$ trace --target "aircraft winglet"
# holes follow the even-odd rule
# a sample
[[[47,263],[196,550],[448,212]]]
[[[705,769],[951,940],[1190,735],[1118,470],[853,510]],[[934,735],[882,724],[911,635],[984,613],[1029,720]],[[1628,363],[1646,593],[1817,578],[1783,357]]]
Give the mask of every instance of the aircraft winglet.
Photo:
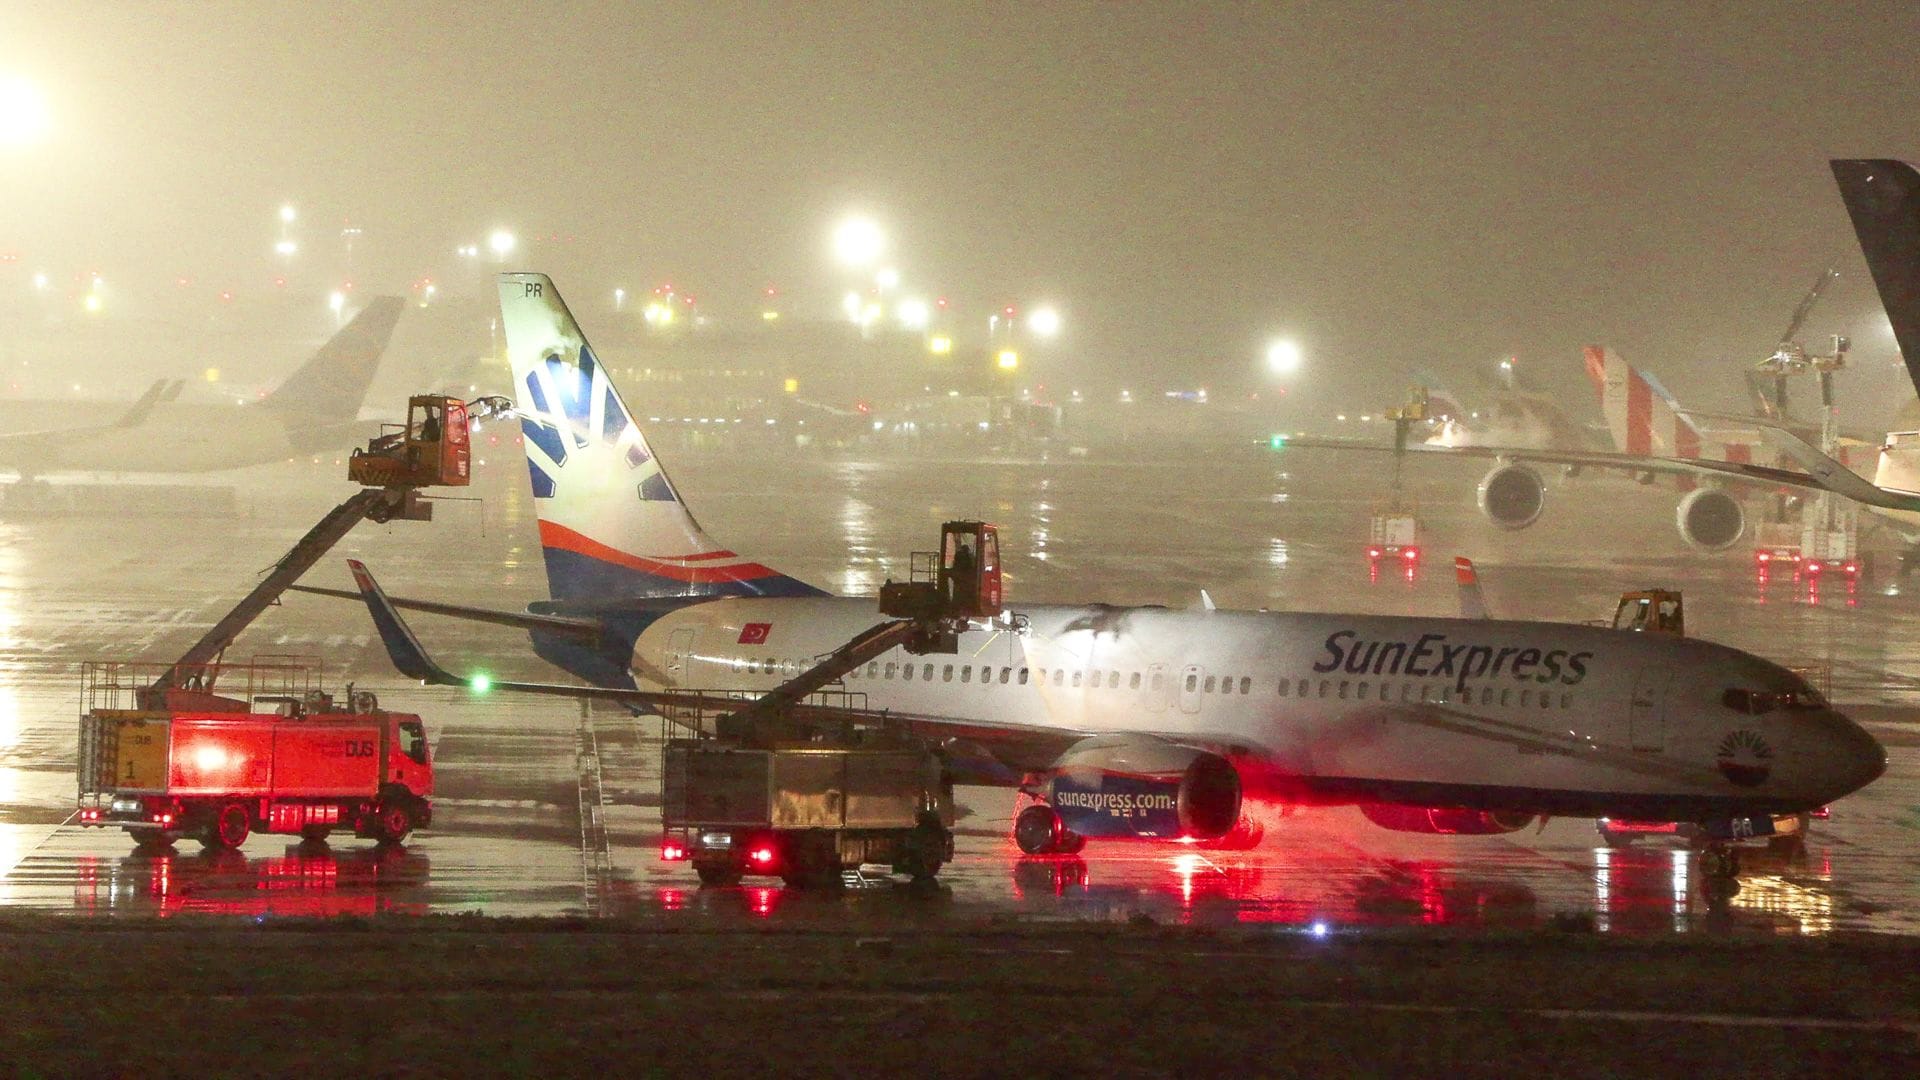
[[[428,655],[416,637],[363,563],[349,558],[347,563],[395,667],[403,674],[431,685],[471,685],[470,681],[453,675],[437,665]]]
[[[1455,566],[1462,618],[1471,619],[1489,619],[1490,615],[1477,576],[1477,572],[1471,560],[1465,557],[1456,557]]]

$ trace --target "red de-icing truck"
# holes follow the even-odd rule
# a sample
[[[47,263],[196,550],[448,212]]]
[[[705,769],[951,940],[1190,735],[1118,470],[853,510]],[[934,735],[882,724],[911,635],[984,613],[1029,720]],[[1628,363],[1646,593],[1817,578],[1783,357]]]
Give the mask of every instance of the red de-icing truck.
[[[432,768],[424,726],[418,716],[383,711],[371,693],[349,689],[344,704],[315,688],[236,698],[189,690],[173,690],[159,708],[91,707],[81,717],[79,767],[81,826],[123,828],[142,845],[165,845],[190,835],[209,847],[238,848],[255,831],[296,835],[317,843],[337,829],[390,844],[431,823]],[[250,669],[250,692],[261,671]]]

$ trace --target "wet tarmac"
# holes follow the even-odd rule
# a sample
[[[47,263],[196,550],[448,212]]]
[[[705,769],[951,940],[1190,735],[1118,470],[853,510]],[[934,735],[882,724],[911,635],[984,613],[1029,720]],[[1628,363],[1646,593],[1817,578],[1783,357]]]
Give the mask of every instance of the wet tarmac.
[[[1575,920],[1612,933],[1920,931],[1920,596],[1906,596],[1885,550],[1881,574],[1854,585],[1756,579],[1748,555],[1690,553],[1672,532],[1673,491],[1587,478],[1556,487],[1541,523],[1517,535],[1489,528],[1471,507],[1475,473],[1451,463],[1415,463],[1409,482],[1426,518],[1425,566],[1370,568],[1363,552],[1368,518],[1386,483],[1354,485],[1356,462],[1323,452],[1140,456],[1134,460],[959,455],[913,459],[716,450],[668,455],[677,483],[711,533],[763,561],[837,591],[870,593],[949,517],[980,516],[1001,524],[1014,600],[1194,603],[1203,587],[1220,606],[1438,614],[1457,610],[1449,557],[1471,554],[1500,615],[1573,621],[1608,617],[1620,588],[1672,584],[1686,589],[1689,631],[1811,669],[1889,748],[1888,773],[1816,825],[1802,850],[1749,855],[1740,892],[1725,910],[1708,910],[1689,851],[1657,842],[1609,851],[1588,821],[1562,820],[1502,837],[1444,837],[1384,832],[1349,808],[1270,811],[1263,845],[1245,854],[1097,843],[1072,859],[1024,859],[1009,839],[1010,791],[963,788],[957,857],[932,898],[873,877],[832,895],[789,892],[776,883],[701,890],[687,866],[658,861],[657,723],[561,701],[421,688],[393,673],[359,605],[303,595],[267,612],[234,653],[320,656],[329,683],[375,689],[385,706],[426,716],[439,772],[434,828],[391,850],[348,839],[326,847],[255,835],[239,853],[135,853],[122,833],[72,826],[80,663],[96,659],[172,659],[347,489],[332,461],[249,470],[224,476],[236,513],[0,517],[0,908],[94,915],[217,914],[257,918],[389,913],[599,914],[678,923],[1024,919],[1286,924],[1329,931],[1386,926],[1525,928]],[[440,502],[436,522],[362,526],[308,580],[343,588],[345,556],[366,559],[392,594],[512,609],[545,593],[518,451],[497,444],[467,502]],[[556,680],[513,631],[421,615],[415,628],[449,667]]]

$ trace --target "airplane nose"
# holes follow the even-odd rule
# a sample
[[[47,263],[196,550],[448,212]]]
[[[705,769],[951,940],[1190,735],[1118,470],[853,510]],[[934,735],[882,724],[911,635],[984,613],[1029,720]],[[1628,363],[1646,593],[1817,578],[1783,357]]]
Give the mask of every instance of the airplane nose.
[[[1828,748],[1826,755],[1831,764],[1829,772],[1837,788],[1829,801],[1863,788],[1882,775],[1887,765],[1886,751],[1879,741],[1853,720],[1838,712],[1829,712],[1822,717],[1821,731],[1823,744]]]

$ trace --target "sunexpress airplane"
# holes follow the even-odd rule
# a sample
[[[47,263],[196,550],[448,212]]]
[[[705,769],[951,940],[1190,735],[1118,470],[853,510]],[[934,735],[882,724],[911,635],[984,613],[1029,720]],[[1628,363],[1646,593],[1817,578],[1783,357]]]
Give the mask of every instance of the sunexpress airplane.
[[[1813,809],[1863,787],[1884,770],[1883,748],[1793,672],[1759,657],[1706,641],[1546,623],[1326,614],[1009,603],[1007,617],[961,635],[957,656],[916,656],[897,650],[868,661],[845,680],[879,711],[949,743],[957,769],[1027,773],[1038,803],[1022,812],[1015,833],[1028,851],[1074,847],[1084,838],[1253,844],[1259,837],[1250,802],[1359,803],[1376,824],[1411,832],[1494,833],[1519,829],[1542,814],[1696,821],[1736,834],[1742,822]],[[881,620],[873,598],[836,597],[722,546],[696,523],[551,281],[542,274],[503,274],[501,301],[551,597],[523,614],[387,598],[357,564],[358,582],[400,670],[433,683],[468,684],[431,662],[394,609],[402,607],[526,628],[539,655],[590,685],[492,682],[493,688],[618,699],[645,710],[681,687],[734,695],[770,692]]]

